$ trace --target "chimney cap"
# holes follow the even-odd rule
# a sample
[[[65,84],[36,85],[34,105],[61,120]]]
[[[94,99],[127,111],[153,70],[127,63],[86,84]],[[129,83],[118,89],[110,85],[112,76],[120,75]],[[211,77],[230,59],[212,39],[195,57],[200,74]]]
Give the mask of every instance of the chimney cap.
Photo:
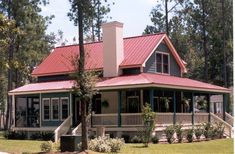
[[[111,21],[113,22],[104,23],[102,24],[102,28],[107,27],[121,27],[122,28],[123,27],[123,23],[116,21]]]

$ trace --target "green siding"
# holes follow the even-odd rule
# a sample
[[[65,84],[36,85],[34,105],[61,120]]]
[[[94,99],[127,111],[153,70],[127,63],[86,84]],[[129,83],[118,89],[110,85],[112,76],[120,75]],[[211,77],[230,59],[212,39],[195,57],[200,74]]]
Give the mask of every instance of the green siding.
[[[71,113],[70,108],[70,93],[66,92],[66,93],[64,92],[62,93],[49,93],[41,94],[41,98],[43,99],[44,98],[55,98],[68,97],[69,103],[69,113]],[[51,120],[43,121],[43,113],[42,111],[43,107],[41,103],[41,116],[42,114],[41,119],[42,117],[41,121],[41,125],[44,126],[58,126],[64,121],[62,120]],[[60,111],[62,109],[59,109],[59,113]],[[42,100],[41,101],[42,103]]]

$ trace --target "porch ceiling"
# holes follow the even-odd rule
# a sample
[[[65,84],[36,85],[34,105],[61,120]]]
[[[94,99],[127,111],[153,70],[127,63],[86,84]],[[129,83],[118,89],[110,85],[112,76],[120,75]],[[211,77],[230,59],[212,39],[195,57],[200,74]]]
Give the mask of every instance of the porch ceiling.
[[[202,82],[186,78],[177,77],[168,75],[157,74],[151,73],[141,73],[141,74],[126,76],[121,76],[113,78],[97,83],[96,88],[100,90],[104,90],[121,89],[130,88],[151,87],[157,87],[174,89],[191,90],[196,91],[211,92],[224,93],[228,93],[232,92],[229,89],[222,87]]]

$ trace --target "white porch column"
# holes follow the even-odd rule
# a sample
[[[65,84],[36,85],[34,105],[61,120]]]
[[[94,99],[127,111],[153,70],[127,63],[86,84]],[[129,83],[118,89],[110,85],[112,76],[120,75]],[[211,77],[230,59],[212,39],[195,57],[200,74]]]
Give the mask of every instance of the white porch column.
[[[72,113],[72,95],[70,91],[69,102],[69,112],[71,116],[73,116]],[[73,124],[73,120],[72,119],[71,122],[71,126]],[[73,119],[73,117],[71,118]]]
[[[11,126],[15,127],[15,95],[13,93],[12,98],[12,113],[13,125]]]
[[[39,97],[39,117],[40,115],[39,120],[39,125],[41,128],[42,123],[41,125],[42,119],[42,97],[40,92]]]

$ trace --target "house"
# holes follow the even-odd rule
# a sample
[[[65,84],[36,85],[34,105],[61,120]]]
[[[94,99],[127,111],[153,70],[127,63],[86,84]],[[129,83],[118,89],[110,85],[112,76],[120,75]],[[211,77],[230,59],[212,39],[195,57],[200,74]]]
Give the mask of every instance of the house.
[[[133,132],[143,125],[143,122],[140,114],[142,106],[146,103],[150,103],[153,111],[157,112],[156,125],[164,127],[170,124],[181,123],[186,126],[192,126],[198,123],[222,121],[231,132],[231,127],[225,120],[231,118],[226,112],[226,105],[230,91],[229,89],[222,87],[182,77],[187,71],[185,63],[180,57],[167,35],[164,33],[123,38],[123,24],[119,22],[115,21],[103,25],[103,42],[85,43],[85,50],[87,57],[85,67],[86,70],[94,70],[101,73],[103,80],[96,84],[96,89],[99,93],[92,97],[92,110],[90,131],[95,131],[97,127],[103,126],[106,127],[106,131],[116,133]],[[80,103],[71,91],[74,83],[70,75],[75,71],[70,59],[75,54],[79,54],[79,45],[56,47],[47,58],[38,66],[32,71],[32,76],[37,78],[37,82],[28,84],[8,92],[12,96],[13,104],[13,110],[14,124],[12,129],[16,131],[26,131],[30,132],[39,131],[55,131],[57,140],[61,134],[66,133],[70,127],[74,128],[73,133],[79,132],[80,125]],[[210,97],[214,95],[223,95],[223,105],[221,110],[223,113],[222,119],[210,112]]]

